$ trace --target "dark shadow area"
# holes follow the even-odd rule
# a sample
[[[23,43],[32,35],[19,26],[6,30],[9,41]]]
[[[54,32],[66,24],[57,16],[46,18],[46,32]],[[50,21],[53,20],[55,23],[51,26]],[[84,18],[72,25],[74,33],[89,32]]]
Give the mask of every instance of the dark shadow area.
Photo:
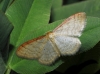
[[[54,71],[47,73],[45,74],[77,74],[84,68],[89,65],[93,64],[97,64],[98,63],[94,60],[87,60],[89,61],[85,61],[84,63],[78,65],[74,65],[70,67],[63,73],[58,72],[54,70]],[[100,73],[96,73],[96,74],[100,74]],[[99,70],[98,72],[100,72]]]
[[[63,0],[63,5],[74,3],[80,2],[81,1],[85,1],[83,0]]]
[[[15,72],[16,71],[11,70],[10,74],[19,74]]]
[[[95,73],[96,74],[100,74],[100,69]]]

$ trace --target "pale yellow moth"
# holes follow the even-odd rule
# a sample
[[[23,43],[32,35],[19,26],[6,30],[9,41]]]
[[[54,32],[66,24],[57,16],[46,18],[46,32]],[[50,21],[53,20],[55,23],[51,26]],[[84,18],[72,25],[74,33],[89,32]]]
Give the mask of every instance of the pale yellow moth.
[[[47,65],[49,65],[53,63],[56,59],[62,55],[72,55],[76,53],[79,49],[79,48],[81,45],[81,43],[79,39],[77,39],[81,36],[82,32],[83,31],[86,24],[86,14],[84,12],[80,12],[80,13],[75,14],[71,16],[63,22],[51,32],[49,32],[45,35],[39,37],[32,40],[30,40],[26,42],[20,46],[19,47],[17,51],[17,55],[21,57],[23,57],[29,59],[36,59],[41,63]]]

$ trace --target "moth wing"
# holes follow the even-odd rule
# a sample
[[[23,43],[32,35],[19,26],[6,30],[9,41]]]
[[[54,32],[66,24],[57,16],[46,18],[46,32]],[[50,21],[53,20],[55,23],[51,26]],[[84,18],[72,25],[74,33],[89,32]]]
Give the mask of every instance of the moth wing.
[[[24,58],[33,59],[39,58],[41,55],[41,51],[42,53],[43,48],[47,41],[47,38],[44,36],[42,36],[35,39],[31,40],[30,40],[26,42],[19,47],[17,51],[17,55]]]
[[[56,28],[52,31],[57,35],[60,34],[61,35],[74,36],[80,37],[81,36],[81,32],[82,32],[86,24],[86,16],[84,12],[80,12],[82,13],[78,13],[74,15],[73,15],[68,18],[63,22],[61,23],[63,24],[61,24]]]
[[[41,53],[42,53],[41,57],[38,59],[40,63],[50,65],[48,64],[52,64],[60,55],[57,51],[56,53],[57,49],[56,48],[50,40],[48,40],[45,46],[44,47],[44,48]]]
[[[70,37],[62,36],[58,36],[54,38],[55,43],[57,46],[57,47],[59,50],[62,56],[63,55],[72,55],[76,53],[79,49],[79,48],[81,45],[81,43],[79,39],[74,37]]]

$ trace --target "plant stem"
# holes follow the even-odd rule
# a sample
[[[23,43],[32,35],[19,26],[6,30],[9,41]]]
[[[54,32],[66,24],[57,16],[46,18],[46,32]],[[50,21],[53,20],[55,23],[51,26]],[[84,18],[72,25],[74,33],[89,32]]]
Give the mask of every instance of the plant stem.
[[[11,69],[9,68],[8,68],[5,74],[10,74]]]

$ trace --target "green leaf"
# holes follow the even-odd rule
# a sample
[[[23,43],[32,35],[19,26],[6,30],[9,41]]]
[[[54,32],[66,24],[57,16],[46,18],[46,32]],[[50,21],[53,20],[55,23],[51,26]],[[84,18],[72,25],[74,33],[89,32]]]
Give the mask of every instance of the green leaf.
[[[5,73],[6,69],[6,68],[5,64],[1,55],[1,52],[0,55],[0,73],[3,74]]]
[[[52,9],[54,9],[58,8],[62,6],[63,2],[62,0],[53,0]]]
[[[100,5],[99,0],[93,0],[89,1],[85,1],[81,2],[68,5],[58,8],[57,8],[54,10],[52,12],[53,21],[66,18],[67,17],[68,17],[73,14],[80,12],[84,12],[88,15],[86,16],[91,16],[100,17],[100,16],[98,16],[100,12]],[[62,14],[62,15],[61,16],[61,14]]]
[[[2,7],[2,10],[5,14],[5,10],[6,11],[9,4],[10,0],[5,0],[5,1]]]
[[[11,35],[11,39],[10,43],[14,46],[14,48],[11,54],[10,55],[8,62],[8,67],[9,65],[8,71],[12,69],[17,72],[23,74],[27,74],[27,73],[31,74],[36,73],[34,74],[45,73],[51,71],[58,67],[62,62],[60,61],[54,65],[52,66],[46,66],[41,64],[35,60],[28,60],[17,57],[15,52],[18,46],[22,43],[30,39],[37,38],[35,37],[43,35],[44,30],[42,31],[41,32],[43,33],[38,33],[41,31],[37,31],[39,30],[39,28],[43,27],[45,28],[44,26],[48,24],[50,16],[50,11],[52,3],[52,0],[34,0],[34,2],[32,2],[32,0],[29,1],[25,0],[18,0],[16,1],[15,1],[7,11],[6,14],[10,20],[13,24],[14,25],[14,29]],[[28,34],[31,34],[31,36],[28,36]],[[46,28],[46,31],[45,32],[48,30]],[[57,21],[56,23],[58,23]]]
[[[37,28],[42,27],[44,25],[48,24],[50,16],[50,12],[52,1],[53,0],[49,1],[47,1],[43,0],[45,1],[41,1],[39,0],[40,1],[36,0],[38,1],[34,1],[34,3],[33,3],[28,15],[27,19],[26,20],[20,35],[19,37],[19,41],[16,43],[20,44],[20,41],[23,40],[24,37],[30,32],[34,30],[37,30]],[[39,9],[38,10],[38,8],[39,8]],[[40,9],[41,9],[41,10],[40,11]],[[32,18],[32,16],[33,16],[33,17]],[[33,38],[33,37],[32,36],[32,38]]]
[[[5,15],[1,12],[0,13],[0,73],[3,74],[4,74],[5,70],[6,70],[5,65],[6,61],[7,62],[9,50],[9,45],[8,47],[9,43],[9,36],[11,32],[11,31],[13,28],[13,27]]]
[[[0,0],[0,10],[4,12],[5,12],[10,5],[14,0]]]
[[[33,0],[35,1],[29,0],[31,1],[23,0],[16,0],[11,6],[6,13],[6,14],[10,20],[13,24],[14,25],[14,29],[11,35],[11,39],[10,43],[14,46],[12,53],[11,55],[10,53],[10,57],[8,63],[8,67],[9,65],[8,72],[11,68],[12,69],[18,73],[25,74],[34,74],[32,73],[39,74],[43,74],[47,72],[49,72],[57,68],[57,67],[63,63],[63,61],[61,60],[59,60],[52,65],[50,66],[43,65],[41,64],[36,60],[31,60],[19,58],[20,57],[16,56],[16,50],[20,44],[21,44],[31,39],[33,39],[40,36],[45,34],[46,32],[51,31],[64,20],[60,20],[50,24],[48,24],[50,16],[50,11],[52,3],[52,0]],[[87,24],[85,30],[80,38],[80,39],[82,42],[82,46],[80,50],[82,52],[88,50],[96,45],[96,43],[100,41],[99,35],[98,32],[100,32],[99,23],[100,19],[96,17],[87,17]],[[63,9],[63,7],[55,9],[59,12],[52,13],[55,14],[52,16],[57,18],[55,20],[61,19],[68,16],[81,10],[83,9],[79,8],[75,8],[78,10],[72,10],[72,8],[70,12],[67,12],[70,14],[66,14],[67,10],[70,11],[68,10],[72,7],[80,7],[85,4],[86,5],[90,3],[87,1],[86,1],[79,4],[73,5],[75,4],[71,5],[73,6],[69,5]],[[70,66],[71,65],[75,64],[80,61],[80,57],[82,56],[78,56],[75,58],[73,58],[73,56],[71,57],[65,57],[64,62],[66,61],[67,64],[63,66],[67,66],[63,68],[62,69],[64,70]],[[88,42],[91,40],[92,40],[92,43]],[[90,45],[87,48],[87,46],[89,43]],[[88,15],[91,12],[87,12]],[[97,37],[97,39],[93,40],[93,39]],[[94,2],[93,0],[90,4]],[[96,10],[98,11],[99,9],[97,8]],[[93,11],[91,14],[94,13]],[[96,4],[98,3],[96,2],[95,2]],[[63,11],[64,13],[64,14],[62,13]],[[74,60],[74,64],[73,62]],[[88,11],[88,8],[87,9]],[[94,29],[91,29],[92,28]]]
[[[1,10],[4,3],[4,0],[1,0],[0,3],[0,10]]]
[[[99,35],[100,29],[100,18],[94,17],[88,17],[87,20],[87,24],[85,30],[80,38],[81,42],[82,42],[82,46],[80,50],[82,52],[86,50],[90,50],[89,49],[94,47],[100,40],[100,33]]]
[[[15,1],[9,8],[6,13],[7,16],[14,26],[14,29],[12,33],[11,34],[10,43],[14,46],[16,46],[16,42],[17,42],[19,36],[24,24],[30,9],[33,2],[33,0],[31,0],[27,2],[27,0],[22,1],[24,0],[17,0],[19,1]]]

